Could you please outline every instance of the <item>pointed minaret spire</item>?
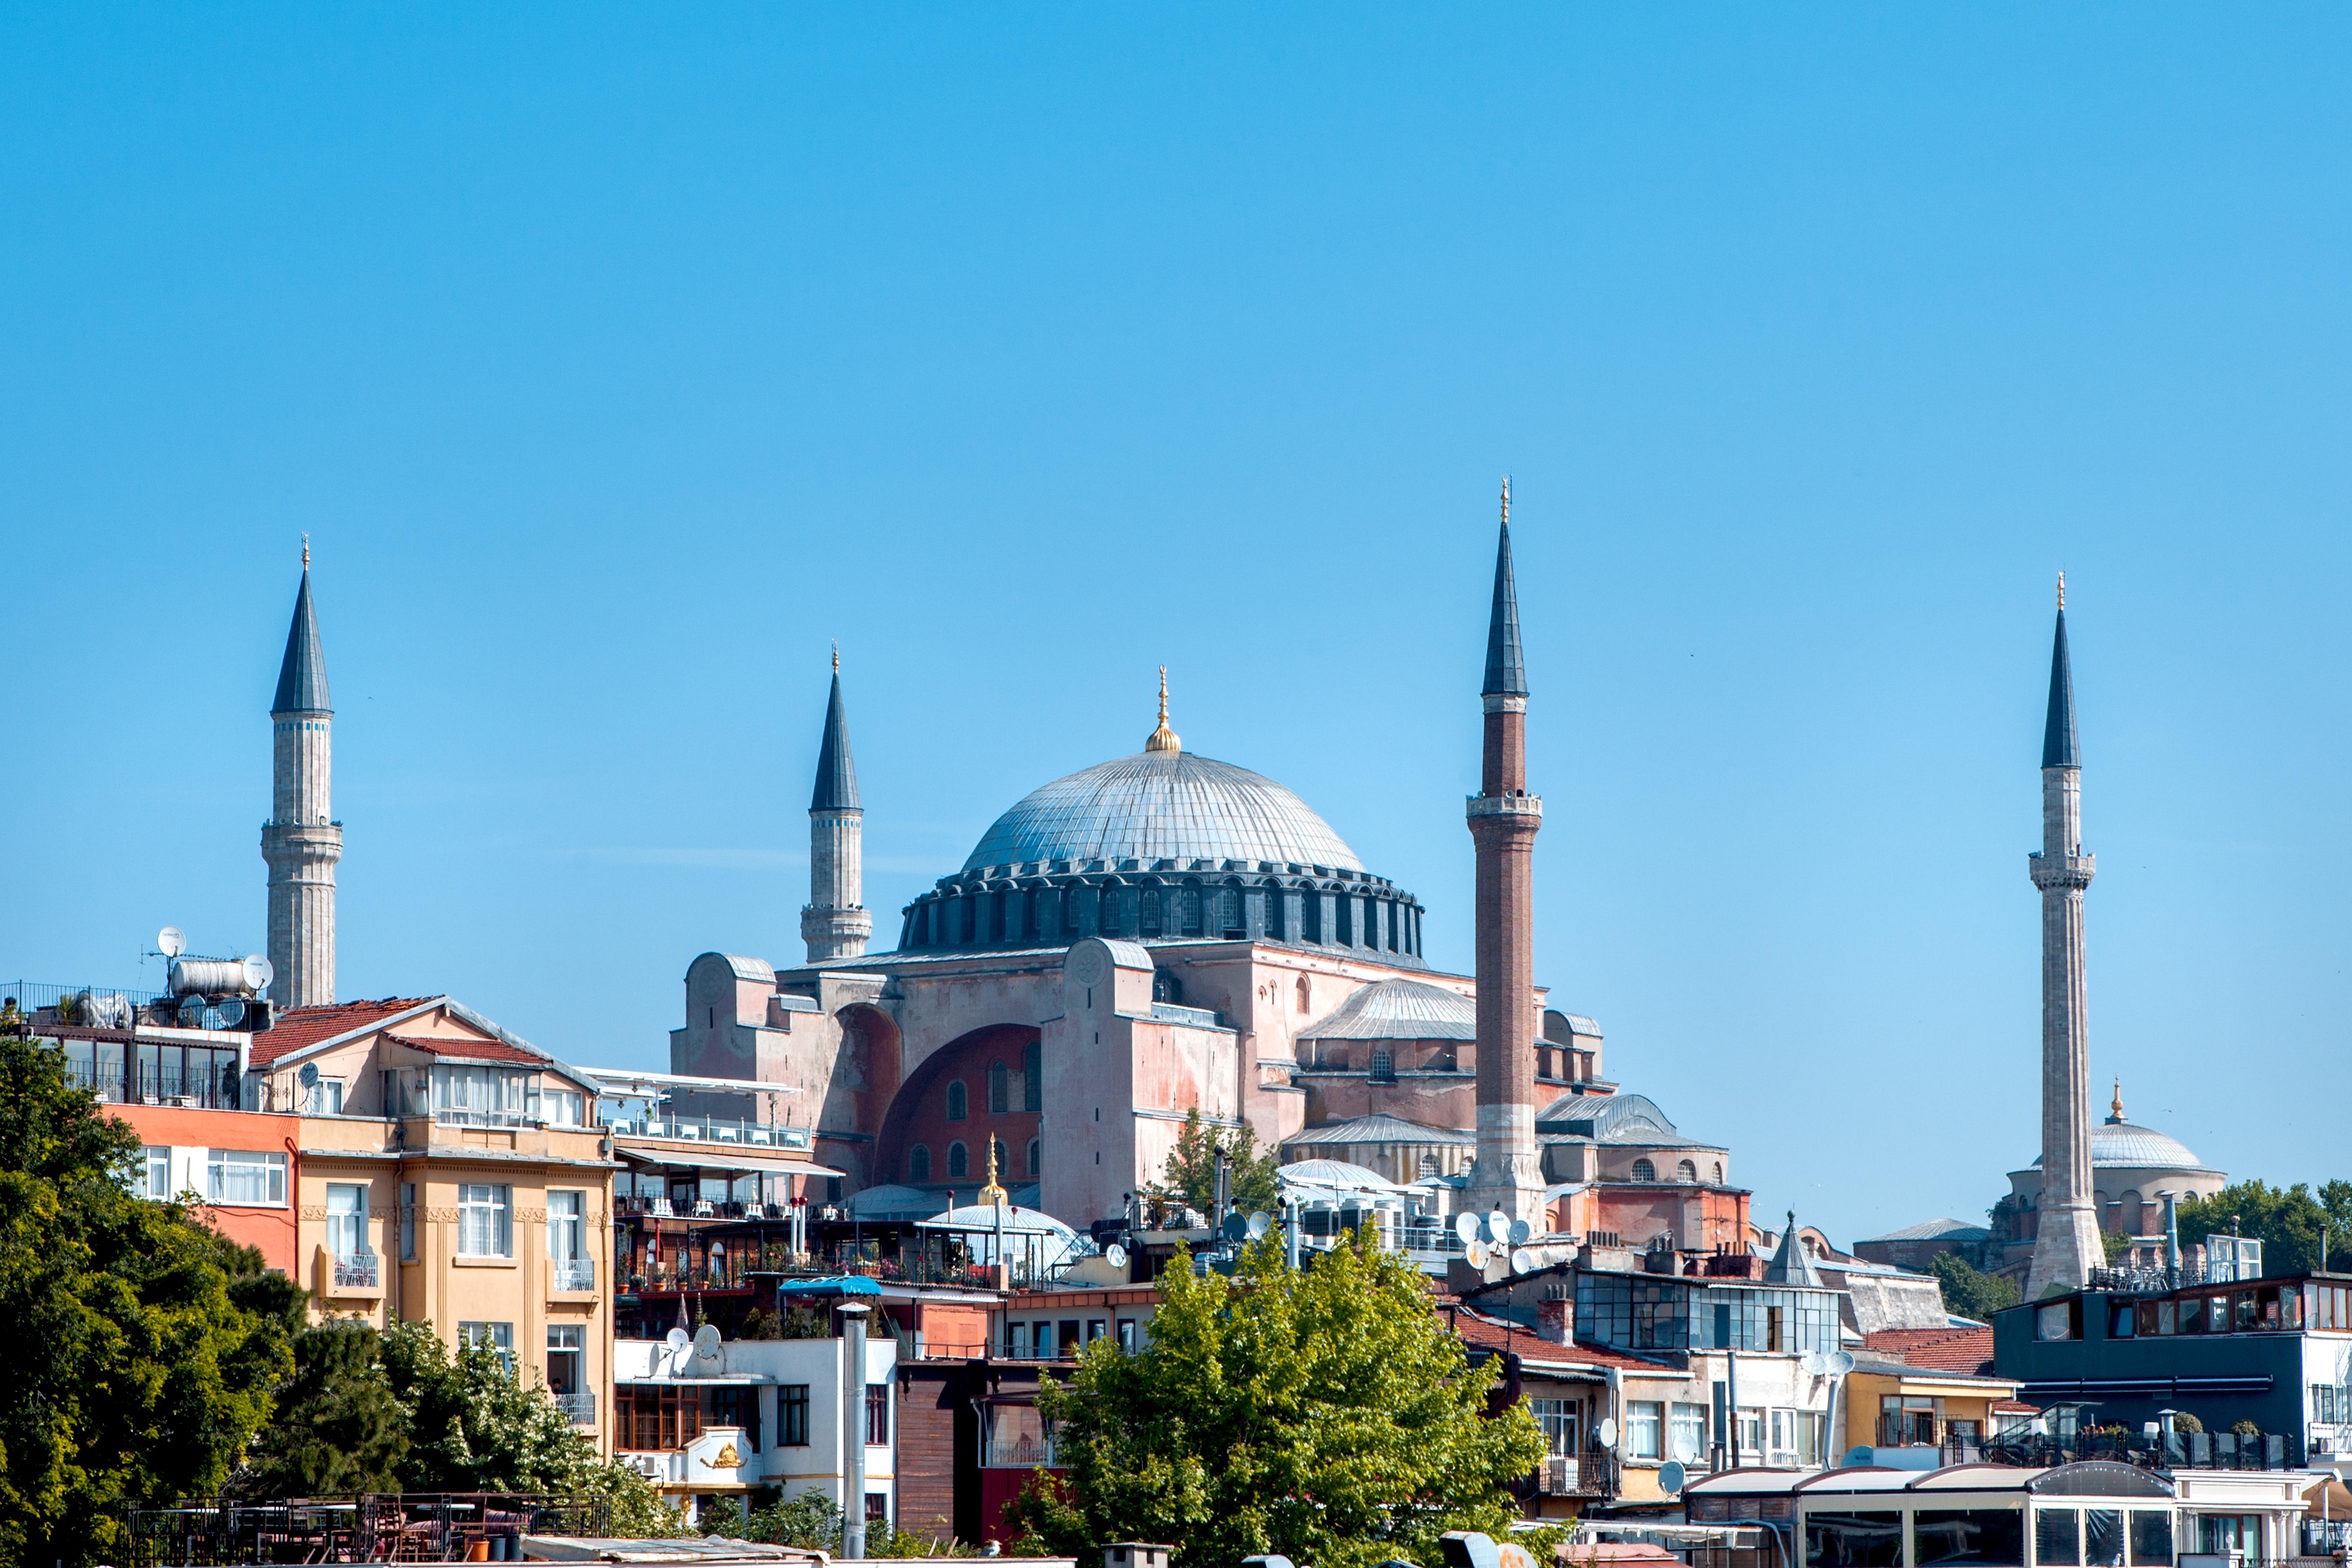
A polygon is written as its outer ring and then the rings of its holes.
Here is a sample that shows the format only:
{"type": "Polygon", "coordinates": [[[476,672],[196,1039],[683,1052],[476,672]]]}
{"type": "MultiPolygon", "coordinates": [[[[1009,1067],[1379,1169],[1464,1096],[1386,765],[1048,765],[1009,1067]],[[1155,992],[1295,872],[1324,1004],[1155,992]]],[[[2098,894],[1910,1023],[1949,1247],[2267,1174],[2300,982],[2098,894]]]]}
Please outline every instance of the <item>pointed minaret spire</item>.
{"type": "Polygon", "coordinates": [[[833,673],[811,805],[811,902],[803,910],[801,924],[810,963],[864,955],[872,932],[872,918],[862,903],[862,813],[846,722],[836,642],[832,652],[833,673]]]}
{"type": "Polygon", "coordinates": [[[1508,537],[1508,479],[1505,479],[1483,701],[1482,791],[1465,803],[1475,854],[1475,1154],[1462,1204],[1472,1210],[1498,1209],[1544,1233],[1552,1228],[1543,1205],[1546,1184],[1535,1133],[1535,1056],[1538,1014],[1533,970],[1532,918],[1532,847],[1541,822],[1541,801],[1527,789],[1525,731],[1528,700],[1508,537]]]}
{"type": "Polygon", "coordinates": [[[1500,535],[1494,582],[1486,673],[1482,695],[1528,695],[1508,526],[1510,507],[1509,479],[1502,480],[1500,535]]]}
{"type": "Polygon", "coordinates": [[[2036,1207],[2034,1240],[2025,1294],[2032,1301],[2053,1289],[2078,1290],[2105,1259],[2094,1194],[2088,1076],[2084,894],[2095,873],[2095,858],[2082,851],[2081,773],[2061,574],[2042,766],[2043,846],[2029,858],[2029,872],[2042,902],[2042,1189],[2036,1207]]]}
{"type": "Polygon", "coordinates": [[[274,973],[268,995],[282,1009],[333,1002],[336,976],[336,868],[341,850],[341,826],[333,821],[331,797],[332,710],[310,577],[310,550],[307,533],[302,543],[303,570],[273,702],[273,798],[271,816],[263,828],[262,849],[268,870],[268,947],[274,973]]]}

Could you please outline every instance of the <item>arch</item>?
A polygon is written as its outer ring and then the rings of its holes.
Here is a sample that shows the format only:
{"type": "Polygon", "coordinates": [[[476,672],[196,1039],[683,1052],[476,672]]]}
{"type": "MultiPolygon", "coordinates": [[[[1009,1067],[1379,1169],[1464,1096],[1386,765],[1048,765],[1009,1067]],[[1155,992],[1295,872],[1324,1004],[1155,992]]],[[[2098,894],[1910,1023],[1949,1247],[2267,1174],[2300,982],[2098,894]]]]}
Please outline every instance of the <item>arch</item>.
{"type": "Polygon", "coordinates": [[[1097,900],[1097,934],[1108,939],[1115,939],[1123,934],[1119,899],[1122,884],[1114,879],[1100,886],[1097,900]]]}
{"type": "Polygon", "coordinates": [[[908,1168],[909,1183],[916,1184],[927,1184],[931,1180],[932,1169],[931,1152],[928,1145],[918,1143],[909,1149],[908,1168]]]}
{"type": "Polygon", "coordinates": [[[1311,1008],[1311,986],[1307,976],[1300,974],[1296,981],[1297,1010],[1300,1016],[1309,1015],[1311,1008]]]}
{"type": "Polygon", "coordinates": [[[1266,940],[1279,942],[1285,939],[1284,897],[1280,882],[1269,879],[1264,885],[1264,931],[1266,940]]]}
{"type": "Polygon", "coordinates": [[[1202,890],[1196,882],[1189,881],[1175,890],[1175,908],[1174,934],[1197,938],[1206,933],[1202,890]]]}
{"type": "Polygon", "coordinates": [[[1042,1176],[1042,1142],[1035,1137],[1028,1141],[1026,1152],[1026,1173],[1032,1177],[1042,1176]]]}
{"type": "Polygon", "coordinates": [[[1699,1179],[1696,1165],[1691,1161],[1686,1159],[1679,1162],[1676,1166],[1675,1178],[1678,1183],[1696,1184],[1699,1179]]]}
{"type": "Polygon", "coordinates": [[[1137,935],[1139,940],[1149,940],[1162,935],[1162,905],[1161,889],[1158,885],[1148,882],[1143,885],[1139,897],[1137,935]]]}
{"type": "Polygon", "coordinates": [[[1008,1067],[1001,1058],[990,1061],[986,1072],[986,1103],[990,1114],[1001,1114],[1012,1110],[1011,1075],[1008,1067]]]}
{"type": "Polygon", "coordinates": [[[1388,1046],[1381,1045],[1372,1047],[1370,1056],[1370,1079],[1376,1083],[1394,1083],[1396,1079],[1393,1051],[1388,1046]]]}
{"type": "Polygon", "coordinates": [[[1041,1055],[1041,1032],[1034,1026],[1007,1023],[982,1026],[939,1046],[908,1071],[904,1083],[880,1116],[861,1125],[874,1130],[873,1170],[901,1170],[914,1145],[928,1144],[933,1152],[935,1182],[941,1180],[942,1152],[952,1139],[967,1143],[967,1176],[975,1173],[984,1152],[981,1138],[993,1134],[1015,1152],[1042,1131],[1042,1116],[1035,1109],[1023,1109],[1028,1099],[1026,1082],[1015,1090],[1011,1077],[1041,1055]],[[991,1110],[988,1091],[989,1068],[1000,1065],[1005,1071],[1008,1110],[991,1110]],[[961,1085],[962,1120],[950,1121],[947,1114],[950,1085],[961,1085]]]}
{"type": "Polygon", "coordinates": [[[1638,1182],[1654,1182],[1657,1179],[1655,1167],[1653,1162],[1646,1158],[1638,1158],[1633,1163],[1632,1169],[1632,1180],[1638,1182]]]}
{"type": "Polygon", "coordinates": [[[1721,1160],[1714,1163],[1712,1170],[1713,1184],[1719,1186],[1725,1184],[1725,1168],[1721,1160]]]}
{"type": "Polygon", "coordinates": [[[971,1173],[969,1148],[961,1140],[955,1140],[948,1145],[946,1175],[950,1180],[967,1179],[971,1173]]]}
{"type": "MultiPolygon", "coordinates": [[[[842,1054],[851,1070],[835,1080],[839,1085],[845,1077],[853,1094],[853,1126],[862,1129],[878,1126],[901,1088],[904,1071],[904,1040],[896,1020],[880,1009],[860,1002],[836,1010],[835,1020],[843,1031],[842,1054]]],[[[866,1173],[886,1173],[896,1169],[896,1153],[869,1145],[852,1144],[828,1151],[836,1157],[819,1163],[845,1165],[853,1173],[852,1191],[872,1178],[866,1173]]]]}
{"type": "Polygon", "coordinates": [[[950,1121],[967,1121],[969,1112],[968,1093],[965,1083],[960,1078],[947,1083],[945,1093],[945,1117],[950,1121]]]}

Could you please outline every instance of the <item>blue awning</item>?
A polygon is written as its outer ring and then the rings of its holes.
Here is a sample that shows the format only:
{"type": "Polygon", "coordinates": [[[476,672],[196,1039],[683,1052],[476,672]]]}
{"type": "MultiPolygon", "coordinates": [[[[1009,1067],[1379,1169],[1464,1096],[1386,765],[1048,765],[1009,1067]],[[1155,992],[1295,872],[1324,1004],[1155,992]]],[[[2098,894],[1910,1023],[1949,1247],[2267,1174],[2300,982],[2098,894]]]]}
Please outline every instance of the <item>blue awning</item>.
{"type": "Polygon", "coordinates": [[[780,1295],[806,1294],[837,1294],[846,1296],[879,1296],[881,1292],[878,1285],[871,1279],[861,1276],[841,1276],[809,1279],[781,1280],[777,1288],[780,1295]]]}

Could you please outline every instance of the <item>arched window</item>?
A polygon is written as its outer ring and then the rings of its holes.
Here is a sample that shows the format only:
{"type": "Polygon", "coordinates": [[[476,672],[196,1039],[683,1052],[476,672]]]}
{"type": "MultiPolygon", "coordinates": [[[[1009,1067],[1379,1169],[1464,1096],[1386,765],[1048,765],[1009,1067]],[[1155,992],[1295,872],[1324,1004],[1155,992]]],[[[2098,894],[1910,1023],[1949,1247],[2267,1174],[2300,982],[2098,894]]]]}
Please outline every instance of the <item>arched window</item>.
{"type": "Polygon", "coordinates": [[[1654,1182],[1656,1178],[1656,1171],[1654,1163],[1645,1157],[1633,1162],[1632,1173],[1632,1179],[1636,1182],[1654,1182]]]}
{"type": "Polygon", "coordinates": [[[1176,892],[1176,908],[1179,934],[1196,938],[1203,934],[1202,893],[1198,888],[1187,886],[1176,892]]]}
{"type": "Polygon", "coordinates": [[[1721,1161],[1714,1162],[1712,1172],[1713,1184],[1719,1186],[1724,1184],[1725,1180],[1724,1166],[1721,1161]]]}
{"type": "Polygon", "coordinates": [[[1296,981],[1297,1010],[1299,1015],[1306,1016],[1310,1013],[1310,998],[1311,991],[1308,978],[1302,974],[1296,981]]]}
{"type": "Polygon", "coordinates": [[[1395,1079],[1394,1058],[1391,1048],[1384,1046],[1378,1046],[1371,1048],[1370,1073],[1370,1080],[1377,1083],[1393,1083],[1395,1079]]]}
{"type": "Polygon", "coordinates": [[[968,1101],[966,1086],[962,1080],[957,1079],[948,1083],[946,1093],[946,1120],[952,1121],[960,1121],[965,1120],[968,1114],[968,1101]]]}
{"type": "Polygon", "coordinates": [[[1145,938],[1155,937],[1161,933],[1161,918],[1160,894],[1157,889],[1146,888],[1140,895],[1139,907],[1139,935],[1145,938]]]}
{"type": "Polygon", "coordinates": [[[1332,937],[1334,942],[1340,945],[1354,945],[1353,931],[1356,900],[1353,895],[1343,890],[1333,900],[1336,914],[1335,928],[1332,937]]]}
{"type": "Polygon", "coordinates": [[[989,1111],[992,1114],[1005,1113],[1011,1110],[1010,1074],[1006,1066],[1002,1060],[992,1062],[987,1070],[987,1102],[989,1111]]]}
{"type": "Polygon", "coordinates": [[[1229,940],[1244,939],[1247,934],[1242,891],[1238,883],[1232,883],[1217,894],[1218,923],[1223,936],[1229,940]]]}
{"type": "Polygon", "coordinates": [[[1402,908],[1394,900],[1384,900],[1386,912],[1386,947],[1392,952],[1400,951],[1402,947],[1400,933],[1402,908]]]}
{"type": "Polygon", "coordinates": [[[968,1149],[961,1141],[954,1141],[947,1148],[947,1175],[950,1180],[968,1178],[971,1173],[968,1149]]]}
{"type": "Polygon", "coordinates": [[[1279,884],[1268,883],[1264,889],[1265,909],[1264,928],[1266,938],[1271,941],[1282,941],[1286,934],[1283,893],[1279,884]]]}
{"type": "Polygon", "coordinates": [[[1171,972],[1163,969],[1155,969],[1152,985],[1152,1001],[1181,1005],[1183,1002],[1181,981],[1171,972]]]}
{"type": "Polygon", "coordinates": [[[917,1144],[909,1151],[908,1166],[909,1180],[913,1183],[921,1184],[928,1183],[931,1178],[931,1154],[927,1145],[917,1144]]]}
{"type": "Polygon", "coordinates": [[[1319,889],[1309,886],[1302,891],[1302,920],[1300,931],[1301,941],[1319,944],[1323,940],[1323,915],[1326,895],[1319,889]]]}
{"type": "Polygon", "coordinates": [[[1685,1160],[1678,1163],[1676,1169],[1676,1180],[1681,1183],[1696,1184],[1698,1179],[1697,1170],[1694,1163],[1688,1160],[1685,1160]]]}
{"type": "Polygon", "coordinates": [[[1042,1174],[1042,1145],[1040,1140],[1033,1138],[1028,1143],[1026,1152],[1027,1158],[1026,1173],[1032,1176],[1036,1176],[1042,1174]]]}
{"type": "Polygon", "coordinates": [[[1117,886],[1108,886],[1099,889],[1097,933],[1106,938],[1117,938],[1120,933],[1119,905],[1119,893],[1117,886]]]}
{"type": "Polygon", "coordinates": [[[1039,1111],[1042,1108],[1042,1071],[1040,1041],[1031,1041],[1024,1047],[1024,1060],[1023,1110],[1030,1112],[1039,1111]]]}

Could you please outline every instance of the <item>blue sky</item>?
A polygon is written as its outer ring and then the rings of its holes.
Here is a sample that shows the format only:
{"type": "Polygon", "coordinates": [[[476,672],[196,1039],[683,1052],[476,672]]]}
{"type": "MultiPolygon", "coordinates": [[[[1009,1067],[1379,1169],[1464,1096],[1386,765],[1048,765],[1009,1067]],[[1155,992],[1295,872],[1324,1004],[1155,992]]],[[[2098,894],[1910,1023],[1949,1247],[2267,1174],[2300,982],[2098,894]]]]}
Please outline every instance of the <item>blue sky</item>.
{"type": "Polygon", "coordinates": [[[1478,679],[1496,476],[1513,473],[1540,794],[1538,970],[1559,1001],[1601,1018],[1613,1074],[1733,1152],[1762,1213],[1793,1206],[1842,1239],[1989,1205],[2036,1147],[2038,749],[2053,573],[2067,570],[2084,747],[2094,1074],[2124,1073],[2130,1110],[2233,1172],[2287,1181],[2347,1175],[2333,1109],[2346,1099],[2347,278],[2347,16],[2331,8],[1315,9],[251,8],[14,9],[0,38],[0,513],[12,583],[0,971],[37,980],[154,983],[138,952],[169,921],[208,952],[261,943],[268,700],[307,530],[336,701],[344,994],[449,991],[574,1060],[658,1066],[692,956],[716,947],[794,959],[827,645],[841,641],[881,924],[1035,784],[1140,745],[1163,660],[1188,745],[1283,779],[1428,908],[1433,956],[1465,967],[1478,679]]]}

